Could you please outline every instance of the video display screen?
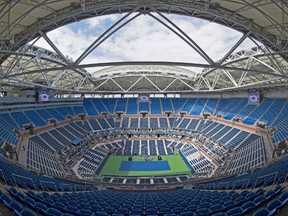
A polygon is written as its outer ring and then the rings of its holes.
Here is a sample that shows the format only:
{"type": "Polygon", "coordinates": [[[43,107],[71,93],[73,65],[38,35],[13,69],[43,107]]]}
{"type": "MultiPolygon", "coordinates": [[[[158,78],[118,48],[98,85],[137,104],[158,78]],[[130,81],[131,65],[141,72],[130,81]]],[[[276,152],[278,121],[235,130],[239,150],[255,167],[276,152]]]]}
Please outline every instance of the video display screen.
{"type": "Polygon", "coordinates": [[[149,102],[150,100],[150,95],[148,94],[139,94],[138,97],[138,102],[149,102]]]}
{"type": "Polygon", "coordinates": [[[260,102],[260,92],[258,91],[249,91],[248,94],[248,102],[249,104],[253,104],[258,105],[260,102]]]}
{"type": "Polygon", "coordinates": [[[36,97],[37,102],[48,102],[50,97],[49,93],[46,91],[38,91],[36,97]]]}

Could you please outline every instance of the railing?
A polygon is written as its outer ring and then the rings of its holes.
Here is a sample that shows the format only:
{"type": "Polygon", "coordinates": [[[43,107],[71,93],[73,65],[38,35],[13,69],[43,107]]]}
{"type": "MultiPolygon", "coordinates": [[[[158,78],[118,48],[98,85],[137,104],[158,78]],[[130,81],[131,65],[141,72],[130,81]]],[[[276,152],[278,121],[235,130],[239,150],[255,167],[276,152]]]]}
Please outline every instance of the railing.
{"type": "MultiPolygon", "coordinates": [[[[247,182],[246,185],[245,189],[247,189],[249,185],[250,181],[250,179],[246,178],[248,179],[239,180],[234,182],[233,185],[232,189],[234,190],[236,183],[245,182],[246,181],[247,182]]],[[[241,189],[243,189],[242,186],[241,189]]],[[[243,185],[243,184],[242,183],[242,185],[243,185]]]]}
{"type": "Polygon", "coordinates": [[[278,171],[271,173],[266,175],[257,177],[257,178],[253,186],[253,188],[257,187],[257,184],[259,180],[266,178],[270,176],[274,176],[274,179],[273,184],[275,184],[278,174],[278,171]]]}
{"type": "Polygon", "coordinates": [[[0,175],[6,184],[7,184],[7,182],[2,170],[1,168],[0,171],[0,175]]]}
{"type": "Polygon", "coordinates": [[[46,181],[40,180],[41,188],[42,186],[43,191],[45,191],[45,188],[43,184],[45,183],[45,184],[49,185],[49,184],[53,186],[54,186],[55,191],[58,191],[57,187],[55,182],[46,181]]]}
{"type": "Polygon", "coordinates": [[[34,189],[38,189],[37,188],[33,179],[28,177],[26,177],[12,173],[12,177],[14,182],[16,185],[16,187],[19,187],[18,183],[19,184],[18,180],[17,182],[17,177],[19,179],[23,179],[31,181],[32,185],[33,185],[34,189]]]}

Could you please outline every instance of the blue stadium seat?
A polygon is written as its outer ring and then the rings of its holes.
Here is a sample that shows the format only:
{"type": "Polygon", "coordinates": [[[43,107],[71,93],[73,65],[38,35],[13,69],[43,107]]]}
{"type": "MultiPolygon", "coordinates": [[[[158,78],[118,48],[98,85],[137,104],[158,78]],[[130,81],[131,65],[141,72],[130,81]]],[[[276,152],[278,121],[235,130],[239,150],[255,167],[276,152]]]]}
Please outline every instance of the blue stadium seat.
{"type": "MultiPolygon", "coordinates": [[[[224,211],[224,207],[222,205],[218,203],[210,206],[210,210],[212,214],[214,214],[224,211]]],[[[218,200],[216,201],[218,202],[218,200]]]]}
{"type": "MultiPolygon", "coordinates": [[[[94,216],[108,216],[110,215],[105,212],[97,211],[95,213],[94,211],[94,216]]],[[[112,213],[112,215],[113,215],[113,214],[112,213]]]]}
{"type": "Polygon", "coordinates": [[[172,210],[171,209],[166,207],[166,209],[164,206],[163,208],[159,208],[159,215],[162,216],[166,214],[172,213],[172,210]]]}
{"type": "Polygon", "coordinates": [[[140,208],[135,208],[135,205],[134,207],[131,211],[131,214],[135,215],[133,214],[137,215],[135,214],[144,215],[144,210],[140,208]]]}
{"type": "Polygon", "coordinates": [[[4,206],[9,206],[13,201],[9,195],[3,193],[0,197],[0,201],[4,204],[6,205],[4,206]]]}
{"type": "Polygon", "coordinates": [[[237,206],[241,206],[243,203],[247,202],[247,198],[246,198],[242,196],[238,197],[235,199],[235,202],[237,206]]]}
{"type": "Polygon", "coordinates": [[[282,207],[287,204],[288,200],[288,191],[287,191],[283,193],[282,193],[279,198],[279,200],[281,203],[281,207],[282,207]]]}
{"type": "Polygon", "coordinates": [[[92,211],[88,209],[79,209],[77,213],[78,216],[88,216],[93,215],[92,211]]]}
{"type": "Polygon", "coordinates": [[[220,213],[213,214],[213,216],[227,216],[227,214],[223,212],[218,212],[220,213]]]}
{"type": "Polygon", "coordinates": [[[38,203],[38,202],[34,205],[34,209],[39,213],[45,215],[48,209],[47,206],[42,203],[38,203]]]}
{"type": "Polygon", "coordinates": [[[46,215],[51,216],[61,216],[62,214],[58,209],[52,208],[48,208],[46,214],[46,215]]]}
{"type": "Polygon", "coordinates": [[[116,211],[117,210],[113,207],[108,206],[104,208],[103,211],[104,211],[110,215],[111,214],[115,213],[116,211]]]}
{"type": "Polygon", "coordinates": [[[129,209],[128,208],[120,207],[117,212],[118,213],[126,215],[130,213],[129,209]]]}
{"type": "Polygon", "coordinates": [[[21,212],[21,216],[36,216],[36,214],[30,210],[29,209],[25,209],[21,212]]]}
{"type": "Polygon", "coordinates": [[[146,215],[154,215],[152,214],[157,215],[158,213],[158,211],[154,208],[150,208],[146,207],[148,208],[145,210],[146,215]]]}
{"type": "Polygon", "coordinates": [[[186,212],[182,212],[178,215],[181,216],[192,216],[195,214],[191,211],[184,211],[186,212]]]}
{"type": "Polygon", "coordinates": [[[281,207],[281,201],[277,199],[273,200],[268,204],[266,208],[268,209],[266,210],[269,210],[271,214],[275,214],[281,207]]]}
{"type": "Polygon", "coordinates": [[[97,204],[98,205],[92,205],[90,206],[90,210],[92,210],[94,212],[103,210],[102,209],[102,207],[101,206],[97,204]]]}
{"type": "Polygon", "coordinates": [[[230,216],[239,216],[243,215],[243,211],[242,208],[238,207],[236,207],[231,209],[227,212],[227,215],[230,216]]]}
{"type": "Polygon", "coordinates": [[[186,211],[186,208],[182,207],[184,206],[181,206],[173,208],[173,212],[177,214],[181,214],[179,213],[186,211]]]}
{"type": "Polygon", "coordinates": [[[256,205],[253,201],[249,201],[245,203],[241,206],[241,207],[244,213],[246,214],[250,212],[255,209],[256,205]]]}
{"type": "Polygon", "coordinates": [[[53,204],[53,208],[55,208],[61,211],[65,211],[65,209],[66,205],[64,203],[57,201],[53,204]]]}
{"type": "Polygon", "coordinates": [[[6,207],[12,211],[14,211],[14,212],[16,215],[21,213],[23,211],[23,207],[18,203],[14,201],[13,201],[7,205],[4,203],[6,207]]]}
{"type": "Polygon", "coordinates": [[[268,210],[266,208],[262,208],[260,209],[253,214],[253,216],[270,216],[274,214],[272,213],[268,210]]]}
{"type": "Polygon", "coordinates": [[[233,200],[229,200],[227,201],[226,201],[222,204],[224,209],[227,210],[232,208],[236,206],[236,204],[233,200]]]}
{"type": "Polygon", "coordinates": [[[210,209],[208,208],[200,208],[196,210],[196,214],[197,216],[201,216],[210,215],[211,213],[210,209]]]}
{"type": "Polygon", "coordinates": [[[74,215],[78,213],[78,208],[75,206],[71,205],[67,205],[65,208],[65,210],[66,212],[71,214],[74,215]]]}

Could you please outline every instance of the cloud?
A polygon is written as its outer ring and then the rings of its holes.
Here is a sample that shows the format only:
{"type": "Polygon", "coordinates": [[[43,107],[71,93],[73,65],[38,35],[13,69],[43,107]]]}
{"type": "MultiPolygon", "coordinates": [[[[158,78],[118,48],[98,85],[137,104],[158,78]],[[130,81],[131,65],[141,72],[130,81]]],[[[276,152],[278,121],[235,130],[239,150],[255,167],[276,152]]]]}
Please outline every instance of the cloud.
{"type": "MultiPolygon", "coordinates": [[[[193,48],[188,45],[170,30],[146,14],[137,18],[122,28],[105,41],[90,54],[82,63],[94,63],[120,61],[163,61],[207,63],[193,48]]],[[[234,30],[209,22],[203,20],[176,15],[166,15],[179,27],[215,61],[223,57],[240,38],[242,34],[234,30]]],[[[109,15],[86,20],[62,27],[48,33],[49,37],[61,51],[65,55],[66,55],[76,60],[92,42],[103,32],[123,15],[109,15]]],[[[237,50],[245,49],[254,45],[248,40],[247,39],[237,50]]],[[[52,49],[42,38],[35,44],[45,48],[52,49]]],[[[98,69],[89,69],[90,72],[98,69]]]]}

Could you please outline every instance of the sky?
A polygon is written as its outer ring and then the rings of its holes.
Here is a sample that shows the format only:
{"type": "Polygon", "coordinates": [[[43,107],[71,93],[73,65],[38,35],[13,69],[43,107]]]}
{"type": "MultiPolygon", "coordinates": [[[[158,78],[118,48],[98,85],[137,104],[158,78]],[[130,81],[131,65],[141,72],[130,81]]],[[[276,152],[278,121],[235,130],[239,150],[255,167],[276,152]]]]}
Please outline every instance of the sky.
{"type": "MultiPolygon", "coordinates": [[[[95,50],[82,61],[83,64],[90,63],[112,62],[119,61],[167,61],[197,63],[207,63],[196,51],[170,30],[160,23],[148,15],[141,15],[136,18],[123,27],[98,46],[95,50]]],[[[215,23],[189,17],[177,15],[165,15],[179,27],[195,42],[215,61],[220,60],[242,36],[242,33],[215,23]]],[[[48,33],[48,37],[60,50],[66,56],[68,56],[75,61],[98,37],[125,14],[119,15],[111,15],[92,18],[64,26],[54,30],[48,33]]],[[[253,47],[255,44],[247,38],[235,51],[238,51],[253,47]]],[[[53,50],[42,37],[34,44],[48,49],[53,50]]],[[[89,68],[88,71],[93,72],[100,68],[89,68]]],[[[193,68],[192,71],[200,72],[201,68],[193,68]]]]}

